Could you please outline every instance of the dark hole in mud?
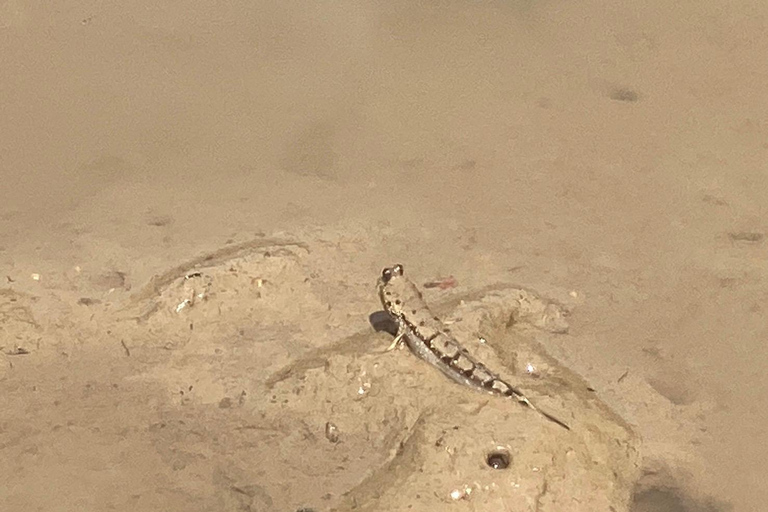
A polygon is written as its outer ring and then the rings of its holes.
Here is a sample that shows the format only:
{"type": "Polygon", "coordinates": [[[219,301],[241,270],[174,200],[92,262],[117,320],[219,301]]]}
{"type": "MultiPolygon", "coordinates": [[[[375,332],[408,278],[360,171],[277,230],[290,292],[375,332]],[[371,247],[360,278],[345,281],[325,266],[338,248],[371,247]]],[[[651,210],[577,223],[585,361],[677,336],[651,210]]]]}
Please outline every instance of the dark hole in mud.
{"type": "Polygon", "coordinates": [[[510,456],[508,452],[504,451],[495,451],[488,454],[486,460],[487,465],[494,469],[504,469],[508,468],[510,461],[510,456]]]}

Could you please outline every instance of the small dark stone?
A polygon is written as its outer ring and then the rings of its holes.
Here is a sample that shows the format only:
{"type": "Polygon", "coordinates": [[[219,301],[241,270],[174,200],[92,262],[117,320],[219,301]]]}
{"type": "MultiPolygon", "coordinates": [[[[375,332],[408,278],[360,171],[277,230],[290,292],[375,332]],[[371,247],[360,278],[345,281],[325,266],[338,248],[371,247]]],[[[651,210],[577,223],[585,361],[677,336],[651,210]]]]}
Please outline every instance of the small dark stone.
{"type": "Polygon", "coordinates": [[[509,466],[510,460],[510,456],[507,452],[503,451],[495,451],[488,454],[486,461],[489,466],[494,469],[505,469],[509,466]]]}
{"type": "Polygon", "coordinates": [[[172,223],[173,219],[169,216],[165,215],[155,216],[151,217],[147,220],[147,224],[153,226],[159,227],[166,226],[172,223]]]}
{"type": "Polygon", "coordinates": [[[762,233],[756,232],[733,232],[729,234],[729,238],[734,241],[757,242],[762,241],[766,236],[762,233]]]}
{"type": "Polygon", "coordinates": [[[610,99],[618,101],[627,102],[637,102],[639,99],[639,94],[631,89],[621,87],[617,87],[610,91],[609,95],[610,99]]]}

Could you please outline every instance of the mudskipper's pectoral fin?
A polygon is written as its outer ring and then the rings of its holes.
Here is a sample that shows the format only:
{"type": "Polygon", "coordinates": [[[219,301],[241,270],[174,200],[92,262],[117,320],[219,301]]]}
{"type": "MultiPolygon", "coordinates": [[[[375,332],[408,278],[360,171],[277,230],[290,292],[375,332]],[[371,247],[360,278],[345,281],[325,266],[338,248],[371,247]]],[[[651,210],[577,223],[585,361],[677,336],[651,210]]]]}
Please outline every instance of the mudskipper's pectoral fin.
{"type": "Polygon", "coordinates": [[[389,347],[384,352],[389,352],[404,345],[404,341],[407,329],[403,323],[399,321],[398,326],[398,331],[393,341],[389,347]]]}

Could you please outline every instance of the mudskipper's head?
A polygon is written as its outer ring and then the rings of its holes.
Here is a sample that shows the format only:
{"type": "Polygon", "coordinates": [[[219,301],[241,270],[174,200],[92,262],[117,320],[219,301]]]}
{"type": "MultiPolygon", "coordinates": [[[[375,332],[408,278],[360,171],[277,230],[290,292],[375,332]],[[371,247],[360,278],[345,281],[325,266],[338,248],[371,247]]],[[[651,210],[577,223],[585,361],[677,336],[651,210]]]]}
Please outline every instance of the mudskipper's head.
{"type": "Polygon", "coordinates": [[[403,267],[400,263],[383,269],[377,283],[378,292],[383,306],[387,312],[394,316],[401,316],[403,304],[400,299],[396,297],[397,294],[393,292],[393,284],[396,284],[399,278],[403,276],[403,267]]]}

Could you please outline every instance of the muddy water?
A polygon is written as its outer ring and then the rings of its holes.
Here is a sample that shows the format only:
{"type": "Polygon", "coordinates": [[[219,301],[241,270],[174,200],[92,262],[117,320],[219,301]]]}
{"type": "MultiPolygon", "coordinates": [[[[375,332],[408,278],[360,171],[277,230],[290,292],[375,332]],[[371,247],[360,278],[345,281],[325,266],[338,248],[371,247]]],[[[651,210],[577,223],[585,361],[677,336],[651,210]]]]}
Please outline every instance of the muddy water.
{"type": "MultiPolygon", "coordinates": [[[[6,355],[7,372],[26,365],[25,384],[50,379],[46,360],[96,338],[85,297],[104,307],[121,303],[158,273],[235,242],[282,230],[339,245],[339,260],[325,268],[355,294],[372,285],[379,267],[400,260],[426,279],[453,274],[467,288],[501,280],[574,292],[579,303],[572,313],[570,337],[554,340],[551,349],[561,361],[587,378],[645,439],[649,477],[637,495],[636,510],[760,510],[765,502],[767,380],[765,376],[766,222],[768,186],[765,85],[768,9],[762,2],[695,2],[676,4],[654,0],[637,6],[621,2],[438,2],[426,7],[409,2],[234,2],[224,7],[140,2],[118,7],[88,1],[39,6],[9,0],[0,4],[0,134],[0,263],[4,288],[28,298],[40,332],[22,366],[6,355]],[[57,341],[59,349],[46,345],[58,322],[93,337],[57,341]]],[[[37,471],[33,455],[21,461],[12,504],[34,490],[71,486],[65,471],[37,471]]],[[[78,379],[103,378],[103,361],[84,358],[77,363],[78,379]]],[[[24,423],[28,400],[3,405],[3,423],[24,423]]],[[[109,444],[90,452],[96,462],[116,448],[109,444]]],[[[80,452],[75,443],[58,454],[61,459],[80,452]]],[[[99,492],[110,494],[107,478],[99,492]]],[[[149,454],[139,464],[155,464],[149,454]]]]}

